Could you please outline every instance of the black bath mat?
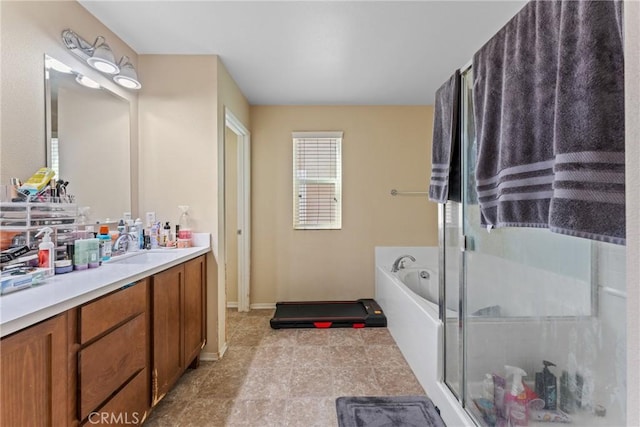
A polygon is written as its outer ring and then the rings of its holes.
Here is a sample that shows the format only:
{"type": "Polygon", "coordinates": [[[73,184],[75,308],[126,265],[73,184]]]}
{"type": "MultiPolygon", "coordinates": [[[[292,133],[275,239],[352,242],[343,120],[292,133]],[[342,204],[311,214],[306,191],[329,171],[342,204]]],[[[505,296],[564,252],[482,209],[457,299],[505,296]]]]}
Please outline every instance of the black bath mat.
{"type": "Polygon", "coordinates": [[[425,396],[393,396],[389,397],[339,397],[336,401],[337,414],[339,427],[393,427],[397,426],[408,427],[446,427],[437,409],[429,398],[425,396]]]}

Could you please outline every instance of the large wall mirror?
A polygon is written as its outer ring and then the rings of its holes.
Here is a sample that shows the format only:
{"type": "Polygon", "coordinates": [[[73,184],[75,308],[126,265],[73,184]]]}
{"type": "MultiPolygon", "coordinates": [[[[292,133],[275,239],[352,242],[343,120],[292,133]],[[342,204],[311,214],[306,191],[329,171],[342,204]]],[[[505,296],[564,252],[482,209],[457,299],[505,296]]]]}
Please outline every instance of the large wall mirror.
{"type": "Polygon", "coordinates": [[[90,222],[120,219],[124,212],[131,212],[130,112],[130,102],[92,80],[83,80],[84,75],[45,54],[46,123],[47,165],[56,171],[56,177],[69,181],[68,194],[74,194],[78,207],[89,207],[88,217],[90,222]]]}

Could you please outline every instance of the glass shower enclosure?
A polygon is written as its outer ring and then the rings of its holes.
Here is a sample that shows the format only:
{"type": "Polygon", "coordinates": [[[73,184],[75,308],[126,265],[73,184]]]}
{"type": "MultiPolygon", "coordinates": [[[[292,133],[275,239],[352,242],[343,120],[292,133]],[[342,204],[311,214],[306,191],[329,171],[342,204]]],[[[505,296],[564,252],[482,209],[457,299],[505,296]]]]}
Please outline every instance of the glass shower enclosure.
{"type": "Polygon", "coordinates": [[[531,403],[528,414],[528,425],[550,425],[535,418],[556,417],[557,422],[570,420],[579,426],[625,426],[626,396],[625,247],[552,233],[548,229],[526,228],[508,228],[488,230],[481,226],[474,179],[476,148],[471,97],[472,89],[472,72],[470,68],[462,73],[461,111],[463,188],[462,203],[448,202],[441,211],[441,269],[443,276],[440,315],[444,325],[444,382],[477,425],[488,426],[499,425],[500,405],[496,406],[494,383],[506,377],[505,365],[521,368],[525,372],[524,383],[543,401],[555,401],[555,410],[538,410],[544,403],[531,403]],[[546,382],[546,391],[536,387],[536,374],[542,384],[543,361],[552,362],[546,382]],[[498,414],[486,408],[490,401],[498,414]]]}

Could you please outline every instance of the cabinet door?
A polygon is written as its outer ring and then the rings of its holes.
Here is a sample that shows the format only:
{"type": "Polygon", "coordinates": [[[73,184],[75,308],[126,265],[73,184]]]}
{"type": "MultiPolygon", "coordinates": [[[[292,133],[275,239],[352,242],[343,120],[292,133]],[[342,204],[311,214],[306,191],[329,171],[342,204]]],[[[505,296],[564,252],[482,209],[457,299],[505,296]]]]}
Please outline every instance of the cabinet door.
{"type": "Polygon", "coordinates": [[[183,331],[183,319],[181,313],[181,308],[183,304],[184,288],[184,267],[180,265],[153,276],[152,298],[153,302],[153,338],[152,404],[155,405],[170,389],[182,373],[184,368],[182,329],[183,331]]]}
{"type": "Polygon", "coordinates": [[[185,275],[184,314],[184,358],[186,365],[195,362],[197,365],[197,357],[205,342],[205,324],[206,284],[205,275],[205,257],[202,256],[184,263],[185,275]]]}
{"type": "Polygon", "coordinates": [[[67,313],[59,315],[1,340],[0,367],[0,400],[2,407],[0,414],[0,426],[25,426],[29,425],[58,426],[67,425],[67,400],[71,397],[68,392],[68,370],[67,313]]]}

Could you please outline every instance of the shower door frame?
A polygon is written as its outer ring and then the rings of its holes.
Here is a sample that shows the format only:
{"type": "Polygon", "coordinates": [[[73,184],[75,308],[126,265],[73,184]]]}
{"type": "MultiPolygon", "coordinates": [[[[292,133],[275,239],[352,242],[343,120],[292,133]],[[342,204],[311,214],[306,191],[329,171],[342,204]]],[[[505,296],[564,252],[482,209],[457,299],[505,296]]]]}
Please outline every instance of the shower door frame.
{"type": "MultiPolygon", "coordinates": [[[[465,326],[466,306],[466,298],[462,297],[466,294],[466,268],[465,263],[466,237],[464,233],[464,201],[467,196],[466,180],[461,176],[461,198],[460,207],[457,211],[458,215],[457,222],[458,226],[459,258],[458,285],[458,316],[457,320],[458,338],[458,391],[447,381],[447,359],[446,355],[447,341],[446,294],[446,208],[449,203],[458,203],[449,201],[445,204],[439,204],[438,218],[439,222],[439,267],[440,271],[439,278],[439,316],[443,325],[442,344],[443,351],[442,378],[443,383],[460,403],[463,409],[466,408],[466,330],[465,326]]],[[[466,93],[462,82],[472,69],[472,64],[470,62],[460,69],[460,85],[459,98],[460,112],[459,116],[461,137],[460,142],[460,169],[463,175],[466,170],[466,146],[468,141],[463,138],[467,117],[462,111],[466,98],[466,93]]]]}

